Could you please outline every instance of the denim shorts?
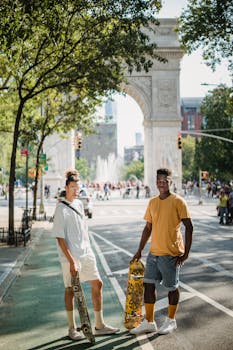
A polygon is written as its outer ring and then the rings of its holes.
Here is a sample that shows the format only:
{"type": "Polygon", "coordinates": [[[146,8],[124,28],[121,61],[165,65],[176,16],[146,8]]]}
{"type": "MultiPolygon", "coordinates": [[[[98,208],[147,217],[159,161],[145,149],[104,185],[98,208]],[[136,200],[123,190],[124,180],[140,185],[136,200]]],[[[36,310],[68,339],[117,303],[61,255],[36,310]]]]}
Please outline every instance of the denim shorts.
{"type": "Polygon", "coordinates": [[[171,256],[156,256],[149,253],[147,257],[146,264],[144,280],[144,283],[153,283],[151,284],[161,283],[164,287],[170,291],[177,289],[179,284],[179,276],[180,266],[176,265],[176,261],[177,257],[171,256]]]}

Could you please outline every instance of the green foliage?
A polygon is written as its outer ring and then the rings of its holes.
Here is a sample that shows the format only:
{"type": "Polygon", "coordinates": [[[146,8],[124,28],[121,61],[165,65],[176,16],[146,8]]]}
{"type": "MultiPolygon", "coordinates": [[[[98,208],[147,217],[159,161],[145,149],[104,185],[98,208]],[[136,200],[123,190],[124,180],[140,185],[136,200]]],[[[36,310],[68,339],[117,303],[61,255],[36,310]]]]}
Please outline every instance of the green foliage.
{"type": "Polygon", "coordinates": [[[90,181],[91,170],[86,159],[82,158],[75,160],[75,168],[79,171],[80,177],[82,181],[90,181]]]}
{"type": "Polygon", "coordinates": [[[133,161],[128,165],[123,166],[122,172],[122,176],[123,180],[131,180],[129,179],[133,176],[137,178],[136,179],[143,181],[144,177],[144,163],[140,160],[136,161],[133,161]]]}
{"type": "Polygon", "coordinates": [[[183,136],[182,141],[182,172],[183,178],[182,180],[186,182],[188,180],[195,178],[194,164],[195,148],[195,138],[190,136],[187,136],[185,139],[183,136]]]}
{"type": "MultiPolygon", "coordinates": [[[[203,137],[201,140],[196,142],[195,166],[196,172],[199,169],[208,171],[213,179],[218,178],[226,181],[232,179],[233,169],[233,148],[232,143],[213,138],[203,137]]],[[[228,139],[233,140],[232,121],[233,120],[232,115],[227,114],[227,102],[231,95],[231,90],[223,86],[220,86],[208,94],[204,99],[201,108],[201,112],[205,119],[205,128],[204,126],[203,131],[210,129],[214,129],[211,134],[223,137],[228,139]],[[221,129],[227,129],[222,131],[221,129]]]]}
{"type": "Polygon", "coordinates": [[[203,58],[209,66],[210,65],[213,69],[224,59],[228,60],[229,70],[233,74],[232,45],[233,21],[232,22],[233,14],[233,4],[232,0],[223,0],[219,1],[213,0],[189,0],[188,3],[187,9],[183,11],[179,19],[178,26],[181,42],[188,53],[194,52],[199,47],[203,49],[203,58]]]}
{"type": "MultiPolygon", "coordinates": [[[[14,213],[13,196],[17,149],[19,136],[26,141],[36,140],[36,132],[39,128],[40,120],[32,112],[31,108],[34,102],[38,108],[39,96],[48,102],[46,94],[54,93],[61,101],[62,97],[77,94],[75,102],[80,120],[88,116],[89,112],[100,97],[120,90],[123,81],[126,68],[131,72],[144,70],[148,72],[154,58],[164,63],[165,60],[157,55],[155,44],[150,42],[149,37],[142,28],[146,29],[148,34],[155,29],[157,24],[156,15],[161,6],[160,1],[148,0],[110,0],[82,1],[70,0],[62,1],[48,0],[42,1],[4,0],[0,5],[0,43],[1,47],[0,60],[0,89],[3,96],[14,102],[14,108],[11,113],[13,132],[13,144],[11,158],[9,186],[9,231],[13,231],[12,225],[14,213]]],[[[50,114],[55,120],[61,114],[45,113],[45,119],[50,114]]],[[[66,127],[69,128],[69,118],[66,118],[66,127]]]]}

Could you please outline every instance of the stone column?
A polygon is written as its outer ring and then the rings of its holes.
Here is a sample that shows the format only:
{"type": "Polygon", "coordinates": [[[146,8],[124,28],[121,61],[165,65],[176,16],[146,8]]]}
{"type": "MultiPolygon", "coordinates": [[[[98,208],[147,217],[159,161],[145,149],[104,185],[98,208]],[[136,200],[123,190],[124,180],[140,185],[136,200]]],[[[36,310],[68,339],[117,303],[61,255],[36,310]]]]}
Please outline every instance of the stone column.
{"type": "Polygon", "coordinates": [[[158,55],[167,59],[167,63],[161,63],[155,59],[152,69],[146,74],[134,72],[128,79],[129,86],[124,87],[125,91],[135,98],[142,110],[144,117],[144,184],[149,186],[152,190],[152,194],[157,194],[156,183],[156,169],[163,167],[167,167],[171,169],[173,174],[173,183],[177,187],[177,192],[181,192],[182,183],[182,170],[181,151],[177,147],[177,136],[181,129],[180,92],[179,78],[180,72],[180,61],[183,55],[183,51],[181,50],[177,34],[173,31],[176,24],[176,19],[160,19],[160,27],[156,27],[156,34],[154,37],[150,32],[151,41],[156,42],[158,48],[157,51],[158,55]]]}
{"type": "Polygon", "coordinates": [[[44,176],[44,185],[46,184],[50,186],[51,196],[56,195],[58,188],[64,188],[65,184],[65,171],[69,168],[75,168],[75,152],[73,143],[74,141],[74,131],[71,131],[65,135],[65,138],[62,138],[57,134],[50,136],[46,139],[44,146],[44,152],[47,156],[48,170],[44,176]]]}

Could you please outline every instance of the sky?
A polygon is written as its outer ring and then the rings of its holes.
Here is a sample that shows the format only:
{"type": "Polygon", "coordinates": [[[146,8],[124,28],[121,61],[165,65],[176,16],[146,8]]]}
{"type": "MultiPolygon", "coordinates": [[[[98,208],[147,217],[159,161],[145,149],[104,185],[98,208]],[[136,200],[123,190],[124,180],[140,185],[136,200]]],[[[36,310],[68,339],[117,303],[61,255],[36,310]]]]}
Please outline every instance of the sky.
{"type": "MultiPolygon", "coordinates": [[[[180,97],[204,97],[208,92],[210,90],[214,89],[217,85],[222,83],[230,86],[231,82],[229,74],[227,70],[226,64],[221,64],[214,73],[210,68],[206,66],[201,57],[201,50],[199,50],[190,55],[184,55],[184,56],[181,62],[180,81],[180,97]],[[207,86],[200,85],[204,83],[210,84],[207,86]]],[[[134,100],[129,96],[125,97],[118,95],[115,98],[117,106],[118,130],[118,151],[120,155],[123,155],[124,147],[135,145],[135,133],[139,132],[143,133],[143,116],[140,108],[134,100]]],[[[163,7],[158,16],[160,18],[170,18],[179,17],[183,8],[185,8],[187,4],[187,0],[162,0],[163,7]]]]}

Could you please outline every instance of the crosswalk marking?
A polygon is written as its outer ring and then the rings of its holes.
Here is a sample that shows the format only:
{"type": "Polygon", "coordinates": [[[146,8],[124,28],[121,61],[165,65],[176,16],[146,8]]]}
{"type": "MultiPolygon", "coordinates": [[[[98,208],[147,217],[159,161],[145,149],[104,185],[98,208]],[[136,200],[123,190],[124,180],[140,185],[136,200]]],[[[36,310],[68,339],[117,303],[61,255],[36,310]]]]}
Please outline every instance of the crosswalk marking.
{"type": "MultiPolygon", "coordinates": [[[[116,278],[116,277],[112,276],[117,272],[112,272],[100,248],[95,239],[97,237],[116,250],[120,251],[131,257],[134,256],[130,252],[116,245],[94,232],[91,232],[91,239],[95,249],[100,259],[102,265],[106,273],[109,277],[112,284],[118,296],[120,302],[124,310],[125,300],[125,295],[123,291],[116,278]]],[[[196,296],[223,312],[232,317],[233,317],[233,311],[222,305],[204,294],[199,292],[193,288],[186,284],[180,281],[180,286],[184,289],[190,293],[188,294],[184,294],[182,301],[186,300],[195,296],[196,296]]],[[[158,302],[159,308],[165,308],[165,298],[158,302]]],[[[204,265],[208,262],[208,266],[211,262],[202,260],[204,265]]],[[[218,266],[216,264],[215,268],[219,270],[218,266]]],[[[125,269],[121,271],[125,272],[125,269]]],[[[167,301],[166,304],[167,306],[167,301]]]]}

